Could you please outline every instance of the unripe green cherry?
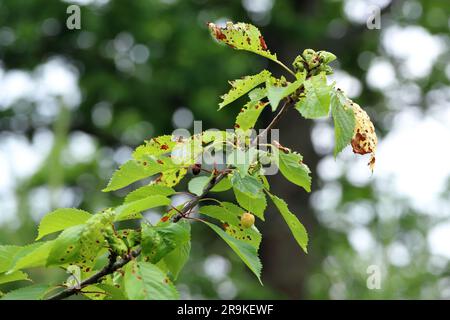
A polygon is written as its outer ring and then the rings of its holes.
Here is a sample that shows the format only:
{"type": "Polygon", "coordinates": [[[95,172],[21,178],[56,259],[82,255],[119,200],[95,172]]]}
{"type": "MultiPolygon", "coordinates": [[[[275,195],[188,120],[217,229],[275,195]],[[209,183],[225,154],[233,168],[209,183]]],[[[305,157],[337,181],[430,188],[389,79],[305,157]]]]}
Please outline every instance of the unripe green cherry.
{"type": "Polygon", "coordinates": [[[248,228],[252,227],[255,221],[255,219],[254,215],[249,212],[245,212],[241,217],[241,221],[242,227],[247,228],[248,228]]]}

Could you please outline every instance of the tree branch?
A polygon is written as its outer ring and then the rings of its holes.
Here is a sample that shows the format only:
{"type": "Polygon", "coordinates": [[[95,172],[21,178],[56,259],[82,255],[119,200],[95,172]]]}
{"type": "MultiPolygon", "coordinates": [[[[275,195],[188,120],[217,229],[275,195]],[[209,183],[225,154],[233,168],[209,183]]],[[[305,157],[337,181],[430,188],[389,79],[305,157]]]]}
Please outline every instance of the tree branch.
{"type": "Polygon", "coordinates": [[[67,298],[75,294],[77,294],[86,286],[98,283],[102,278],[108,275],[113,273],[124,266],[133,259],[140,255],[141,251],[141,248],[138,248],[130,253],[126,258],[117,261],[117,255],[111,252],[109,259],[109,263],[102,269],[98,272],[80,283],[79,287],[68,288],[50,297],[46,300],[59,300],[67,298]]]}
{"type": "MultiPolygon", "coordinates": [[[[81,282],[79,288],[68,288],[48,298],[48,300],[59,300],[64,299],[76,294],[80,293],[81,289],[87,286],[98,283],[103,277],[113,273],[124,266],[133,259],[139,256],[141,252],[141,247],[130,253],[127,257],[117,260],[117,255],[111,253],[109,259],[109,263],[101,270],[87,279],[81,282]]],[[[229,171],[225,169],[213,177],[205,187],[201,195],[197,196],[185,204],[183,208],[173,217],[172,221],[175,223],[187,216],[192,209],[209,193],[209,191],[228,175],[229,171]]],[[[289,108],[292,105],[289,98],[286,100],[278,113],[271,122],[255,139],[259,138],[265,134],[276,125],[289,108]]]]}

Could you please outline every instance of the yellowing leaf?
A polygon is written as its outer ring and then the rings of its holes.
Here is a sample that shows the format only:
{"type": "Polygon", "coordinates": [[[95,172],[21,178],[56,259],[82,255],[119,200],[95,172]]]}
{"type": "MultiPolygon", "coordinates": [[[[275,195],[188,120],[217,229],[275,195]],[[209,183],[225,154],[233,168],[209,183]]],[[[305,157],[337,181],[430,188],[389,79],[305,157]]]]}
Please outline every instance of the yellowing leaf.
{"type": "Polygon", "coordinates": [[[364,154],[371,153],[371,157],[368,164],[371,170],[373,171],[375,163],[375,156],[377,145],[377,137],[375,131],[374,126],[370,119],[368,115],[357,103],[351,102],[351,106],[355,116],[356,123],[353,136],[351,143],[354,153],[360,154],[364,154]]]}

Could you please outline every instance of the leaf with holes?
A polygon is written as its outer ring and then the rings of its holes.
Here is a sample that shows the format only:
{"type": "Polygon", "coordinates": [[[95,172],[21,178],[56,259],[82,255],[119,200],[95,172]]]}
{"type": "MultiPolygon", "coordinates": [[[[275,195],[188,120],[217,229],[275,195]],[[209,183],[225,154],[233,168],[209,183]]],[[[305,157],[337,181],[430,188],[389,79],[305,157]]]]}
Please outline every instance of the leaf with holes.
{"type": "Polygon", "coordinates": [[[222,28],[213,23],[209,23],[208,26],[213,37],[219,41],[224,43],[237,50],[243,50],[252,52],[274,61],[278,61],[276,55],[271,53],[268,49],[264,39],[257,27],[250,24],[240,23],[233,24],[232,22],[227,22],[226,27],[222,28]]]}
{"type": "Polygon", "coordinates": [[[268,104],[267,102],[255,101],[249,101],[244,107],[238,115],[236,119],[235,128],[245,131],[253,128],[261,113],[268,104]]]}
{"type": "Polygon", "coordinates": [[[266,70],[264,70],[259,73],[255,75],[246,76],[241,79],[234,80],[229,82],[232,87],[229,92],[221,96],[223,101],[219,104],[219,110],[236,100],[247,93],[254,88],[264,82],[270,77],[271,73],[266,70]]]}

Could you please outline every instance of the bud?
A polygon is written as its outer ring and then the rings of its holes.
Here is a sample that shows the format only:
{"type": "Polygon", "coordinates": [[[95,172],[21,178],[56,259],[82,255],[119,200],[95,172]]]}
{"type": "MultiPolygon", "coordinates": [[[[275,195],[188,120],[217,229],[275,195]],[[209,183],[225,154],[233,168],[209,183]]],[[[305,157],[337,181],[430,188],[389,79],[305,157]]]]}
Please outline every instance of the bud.
{"type": "Polygon", "coordinates": [[[301,72],[305,69],[305,65],[306,63],[302,56],[300,55],[298,55],[295,59],[293,63],[292,63],[294,70],[296,73],[301,72]]]}
{"type": "Polygon", "coordinates": [[[320,64],[320,59],[318,53],[317,53],[312,49],[305,49],[302,55],[305,61],[307,62],[309,69],[312,69],[316,67],[320,64]]]}
{"type": "Polygon", "coordinates": [[[329,52],[325,51],[318,51],[318,55],[321,62],[322,63],[327,64],[335,60],[336,60],[336,56],[333,54],[329,52]]]}
{"type": "Polygon", "coordinates": [[[244,228],[249,228],[253,226],[255,221],[255,219],[254,215],[249,212],[245,212],[241,217],[241,223],[244,228]]]}

